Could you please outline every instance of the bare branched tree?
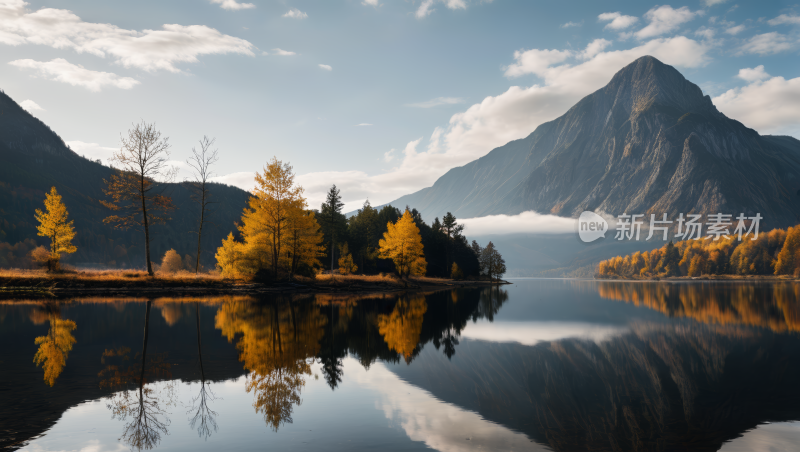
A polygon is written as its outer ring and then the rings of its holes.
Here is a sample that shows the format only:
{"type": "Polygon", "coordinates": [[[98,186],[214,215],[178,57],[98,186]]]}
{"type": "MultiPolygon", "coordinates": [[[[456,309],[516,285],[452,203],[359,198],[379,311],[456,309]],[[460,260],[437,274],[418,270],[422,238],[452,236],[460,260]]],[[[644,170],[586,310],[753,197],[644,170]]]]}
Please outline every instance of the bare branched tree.
{"type": "Polygon", "coordinates": [[[201,251],[201,243],[202,231],[204,224],[208,222],[206,216],[209,207],[212,202],[208,185],[210,178],[214,175],[211,170],[211,166],[218,161],[218,149],[211,149],[216,139],[205,136],[199,141],[200,149],[192,148],[192,156],[186,162],[194,171],[194,180],[189,182],[192,193],[192,198],[199,204],[199,217],[197,233],[198,237],[196,263],[196,275],[199,271],[199,266],[201,251]]]}
{"type": "Polygon", "coordinates": [[[118,213],[104,219],[104,223],[109,223],[120,229],[127,229],[131,227],[142,227],[145,234],[146,263],[148,274],[153,276],[150,252],[150,225],[165,222],[169,211],[175,208],[170,198],[163,195],[159,189],[165,183],[173,181],[178,169],[168,164],[170,155],[168,137],[162,137],[155,125],[141,122],[128,131],[127,137],[123,136],[121,149],[109,160],[118,171],[108,180],[104,180],[106,187],[103,191],[112,201],[101,201],[103,205],[118,213]]]}

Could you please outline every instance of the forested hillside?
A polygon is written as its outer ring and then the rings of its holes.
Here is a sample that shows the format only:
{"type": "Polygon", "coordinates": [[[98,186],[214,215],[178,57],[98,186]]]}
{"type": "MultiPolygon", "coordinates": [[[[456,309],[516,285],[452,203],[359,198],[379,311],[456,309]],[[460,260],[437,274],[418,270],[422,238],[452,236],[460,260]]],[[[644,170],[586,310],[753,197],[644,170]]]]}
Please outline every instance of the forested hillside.
{"type": "MultiPolygon", "coordinates": [[[[63,140],[47,126],[24,110],[6,94],[0,93],[0,211],[0,267],[24,265],[26,254],[37,244],[45,244],[46,240],[37,236],[33,210],[42,207],[46,191],[55,186],[67,207],[77,233],[74,242],[78,249],[76,253],[65,257],[64,263],[83,266],[100,264],[115,267],[144,267],[144,243],[143,232],[137,230],[117,231],[102,222],[111,212],[100,203],[105,185],[103,181],[113,174],[113,169],[78,155],[67,147],[63,140]]],[[[151,237],[151,251],[157,261],[168,249],[173,248],[182,255],[195,255],[197,246],[197,236],[191,232],[196,230],[197,210],[190,198],[190,190],[181,183],[164,184],[162,192],[172,198],[177,209],[171,212],[171,219],[165,225],[154,225],[151,237]]],[[[235,229],[234,221],[239,218],[249,196],[247,192],[235,187],[213,183],[211,192],[216,203],[212,206],[211,223],[204,228],[202,263],[207,266],[214,266],[213,253],[226,235],[235,229]]]]}

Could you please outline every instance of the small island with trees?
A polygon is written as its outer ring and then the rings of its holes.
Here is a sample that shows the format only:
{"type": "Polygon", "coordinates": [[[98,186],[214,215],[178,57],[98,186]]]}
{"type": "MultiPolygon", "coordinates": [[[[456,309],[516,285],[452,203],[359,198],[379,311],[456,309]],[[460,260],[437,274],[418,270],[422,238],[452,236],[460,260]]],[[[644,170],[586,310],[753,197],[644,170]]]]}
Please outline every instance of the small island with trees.
{"type": "Polygon", "coordinates": [[[39,270],[21,269],[0,270],[0,297],[13,297],[33,292],[50,295],[157,293],[238,294],[314,291],[394,291],[505,283],[500,279],[506,271],[505,262],[492,242],[482,248],[475,240],[470,244],[463,234],[464,226],[450,213],[428,225],[417,210],[409,207],[402,211],[388,204],[377,210],[367,200],[361,209],[348,217],[342,213],[343,204],[339,190],[333,185],[319,210],[311,209],[303,195],[303,188],[296,183],[291,165],[274,158],[255,177],[255,186],[240,219],[231,219],[231,231],[216,250],[202,250],[202,232],[215,203],[208,188],[212,174],[211,167],[219,158],[212,139],[203,138],[187,163],[194,171],[194,179],[183,183],[191,190],[197,211],[196,230],[185,232],[197,234],[197,254],[182,256],[174,249],[168,250],[159,262],[151,257],[150,244],[154,232],[152,225],[170,222],[170,212],[176,208],[163,185],[175,179],[176,171],[169,164],[169,141],[150,123],[135,124],[122,139],[122,146],[112,159],[116,171],[105,183],[106,199],[100,201],[110,212],[103,222],[121,230],[141,231],[145,255],[143,270],[82,270],[61,264],[62,256],[77,251],[72,242],[77,233],[55,185],[44,199],[45,210],[35,209],[39,235],[50,241],[49,247],[38,246],[29,253],[29,260],[39,270]],[[200,255],[214,252],[215,268],[202,268],[200,255]]]}

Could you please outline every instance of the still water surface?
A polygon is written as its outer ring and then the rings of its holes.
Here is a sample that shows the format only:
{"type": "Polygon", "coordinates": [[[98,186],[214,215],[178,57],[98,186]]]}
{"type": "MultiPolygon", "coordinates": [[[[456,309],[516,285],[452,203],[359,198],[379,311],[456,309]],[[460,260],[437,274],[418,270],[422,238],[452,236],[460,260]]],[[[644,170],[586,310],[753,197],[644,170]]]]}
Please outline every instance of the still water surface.
{"type": "Polygon", "coordinates": [[[0,303],[0,448],[35,451],[215,450],[438,450],[442,451],[531,450],[658,450],[737,451],[800,450],[800,315],[800,285],[792,283],[654,283],[517,279],[513,285],[402,296],[347,297],[326,295],[264,298],[220,297],[189,299],[79,299],[59,302],[31,300],[0,303]]]}

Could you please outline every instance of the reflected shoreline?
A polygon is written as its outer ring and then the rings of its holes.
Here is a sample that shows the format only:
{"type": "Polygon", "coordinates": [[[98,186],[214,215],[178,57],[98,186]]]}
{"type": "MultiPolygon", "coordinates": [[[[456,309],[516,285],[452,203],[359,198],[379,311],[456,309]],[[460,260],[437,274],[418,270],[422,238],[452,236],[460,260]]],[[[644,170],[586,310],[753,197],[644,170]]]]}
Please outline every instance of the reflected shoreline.
{"type": "MultiPolygon", "coordinates": [[[[76,400],[105,400],[111,419],[119,421],[119,440],[134,450],[163,448],[174,431],[189,429],[200,442],[211,444],[226,430],[216,422],[229,401],[217,397],[212,384],[242,378],[249,405],[237,406],[237,412],[259,416],[261,425],[276,436],[292,426],[307,397],[324,397],[306,388],[316,377],[334,398],[355,374],[366,385],[371,367],[378,363],[395,377],[429,395],[410,403],[376,382],[369,386],[386,397],[385,416],[399,419],[409,438],[447,448],[445,436],[431,437],[439,421],[419,405],[439,401],[450,405],[444,412],[469,412],[505,428],[473,444],[499,444],[521,434],[540,447],[556,450],[691,450],[712,450],[767,421],[800,421],[800,335],[800,290],[798,285],[684,284],[632,285],[625,281],[530,281],[525,292],[499,287],[392,296],[290,295],[257,299],[246,297],[132,299],[97,298],[58,303],[45,310],[41,301],[0,306],[4,338],[20,338],[29,348],[6,351],[3,360],[28,365],[26,373],[4,369],[2,381],[17,388],[29,399],[53,404],[57,417],[42,418],[42,409],[17,402],[15,415],[1,420],[15,430],[15,438],[2,440],[2,445],[13,449],[46,431],[76,400]],[[27,350],[48,342],[59,352],[50,360],[61,366],[57,373],[35,366],[27,350]],[[190,402],[177,406],[176,388],[197,381],[190,402]],[[185,425],[170,422],[182,408],[187,416],[185,425]],[[502,317],[507,308],[531,317],[502,317]],[[596,319],[583,317],[589,306],[599,310],[596,319]],[[603,324],[603,311],[609,319],[625,319],[603,324]]],[[[344,416],[356,416],[342,405],[344,416]]]]}

